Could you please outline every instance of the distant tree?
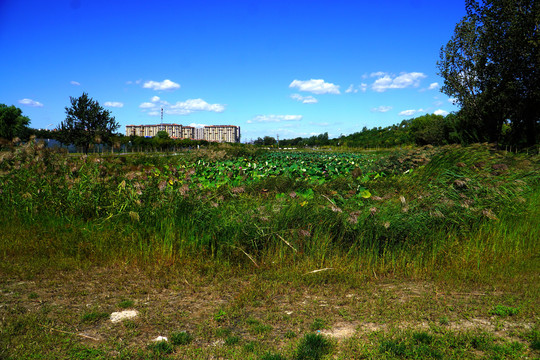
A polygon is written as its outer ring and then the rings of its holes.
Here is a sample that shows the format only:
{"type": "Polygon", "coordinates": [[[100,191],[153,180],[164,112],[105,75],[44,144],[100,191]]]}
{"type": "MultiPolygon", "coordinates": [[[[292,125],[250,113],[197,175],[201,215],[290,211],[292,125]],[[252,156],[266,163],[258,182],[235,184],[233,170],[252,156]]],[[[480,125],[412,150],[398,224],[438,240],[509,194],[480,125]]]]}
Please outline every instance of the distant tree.
{"type": "Polygon", "coordinates": [[[88,97],[88,93],[83,93],[79,98],[70,97],[71,107],[65,107],[66,119],[61,123],[60,128],[62,136],[62,141],[66,143],[72,143],[83,148],[84,153],[88,153],[91,144],[104,142],[108,143],[110,138],[120,125],[115,121],[115,118],[110,116],[110,111],[100,106],[98,102],[88,97]]]}
{"type": "Polygon", "coordinates": [[[444,84],[440,91],[454,98],[461,107],[460,114],[461,121],[471,137],[475,137],[479,140],[498,141],[502,135],[503,124],[510,120],[510,128],[516,142],[523,140],[530,146],[537,141],[540,116],[540,32],[540,2],[536,0],[466,0],[467,15],[456,25],[453,36],[447,44],[442,48],[438,65],[439,73],[444,79],[444,84]]]}
{"type": "Polygon", "coordinates": [[[28,126],[31,120],[27,117],[22,115],[22,110],[14,106],[8,106],[4,104],[0,104],[0,138],[11,140],[16,137],[25,138],[29,131],[28,126]]]}
{"type": "Polygon", "coordinates": [[[156,137],[160,139],[169,139],[169,135],[167,131],[163,130],[156,132],[156,137]]]}
{"type": "Polygon", "coordinates": [[[276,139],[273,137],[269,136],[265,136],[263,139],[263,144],[266,146],[268,146],[276,144],[276,139]]]}

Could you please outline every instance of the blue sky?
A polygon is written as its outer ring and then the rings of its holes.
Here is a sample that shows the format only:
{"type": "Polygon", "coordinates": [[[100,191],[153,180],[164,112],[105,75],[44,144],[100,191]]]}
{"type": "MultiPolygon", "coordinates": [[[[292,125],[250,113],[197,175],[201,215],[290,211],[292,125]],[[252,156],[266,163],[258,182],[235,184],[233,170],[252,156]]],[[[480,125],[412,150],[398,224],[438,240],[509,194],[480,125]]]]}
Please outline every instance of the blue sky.
{"type": "Polygon", "coordinates": [[[445,113],[458,110],[440,90],[443,81],[437,74],[436,64],[441,47],[452,37],[454,26],[465,15],[464,0],[297,1],[293,0],[224,1],[200,1],[0,0],[0,103],[19,106],[35,128],[54,128],[64,119],[70,96],[77,97],[86,92],[103,106],[110,109],[124,132],[127,124],[155,124],[160,122],[159,109],[164,107],[164,122],[188,125],[237,125],[241,127],[243,142],[268,135],[282,138],[303,137],[326,132],[332,137],[359,131],[364,127],[388,126],[425,113],[445,113]]]}

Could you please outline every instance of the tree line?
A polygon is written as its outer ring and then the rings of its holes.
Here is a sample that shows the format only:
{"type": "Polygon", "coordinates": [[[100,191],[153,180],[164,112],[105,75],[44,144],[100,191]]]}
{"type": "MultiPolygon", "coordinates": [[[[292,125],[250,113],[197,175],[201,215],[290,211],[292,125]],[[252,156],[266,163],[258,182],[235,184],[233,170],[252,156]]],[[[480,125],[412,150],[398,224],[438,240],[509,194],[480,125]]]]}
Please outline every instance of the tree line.
{"type": "MultiPolygon", "coordinates": [[[[303,147],[308,146],[390,147],[409,144],[424,145],[428,144],[439,145],[454,143],[492,142],[501,145],[511,145],[523,148],[533,146],[539,143],[540,113],[540,0],[465,0],[466,16],[456,25],[453,36],[441,49],[437,68],[444,81],[441,91],[452,98],[460,107],[459,111],[445,116],[429,114],[410,119],[389,127],[368,129],[364,127],[362,131],[332,139],[326,133],[305,138],[300,137],[278,141],[270,136],[256,139],[253,144],[263,146],[303,147]]],[[[65,144],[73,144],[87,152],[96,144],[129,145],[144,149],[188,145],[200,145],[202,141],[184,140],[175,140],[160,136],[150,139],[123,136],[115,133],[119,126],[114,117],[84,92],[79,98],[70,97],[71,106],[66,108],[66,118],[55,132],[44,133],[28,127],[30,121],[17,107],[0,104],[0,136],[5,143],[15,137],[26,138],[33,133],[41,138],[54,138],[65,144]]]]}

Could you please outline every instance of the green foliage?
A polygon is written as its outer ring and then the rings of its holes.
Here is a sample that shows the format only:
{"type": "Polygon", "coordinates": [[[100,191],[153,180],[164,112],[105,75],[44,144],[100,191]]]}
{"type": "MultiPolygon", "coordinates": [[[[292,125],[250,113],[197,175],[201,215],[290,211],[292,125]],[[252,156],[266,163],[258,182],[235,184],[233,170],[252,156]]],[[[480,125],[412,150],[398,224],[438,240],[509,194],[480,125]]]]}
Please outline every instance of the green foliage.
{"type": "Polygon", "coordinates": [[[123,308],[128,308],[133,307],[135,301],[126,299],[127,300],[123,300],[118,303],[118,307],[123,308]]]}
{"type": "MultiPolygon", "coordinates": [[[[31,120],[27,117],[22,115],[22,110],[14,106],[8,106],[4,104],[0,104],[0,138],[10,141],[14,138],[18,137],[24,139],[28,138],[29,130],[27,127],[31,120]]],[[[0,142],[0,146],[2,145],[0,142]]]]}
{"type": "Polygon", "coordinates": [[[299,360],[318,360],[324,358],[322,357],[331,352],[332,347],[332,343],[327,338],[322,335],[318,334],[306,334],[301,340],[297,347],[294,359],[299,360]]]}
{"type": "Polygon", "coordinates": [[[310,330],[313,331],[321,330],[325,328],[326,327],[326,323],[323,319],[319,318],[315,318],[313,322],[310,327],[310,330]]]}
{"type": "Polygon", "coordinates": [[[169,135],[167,131],[161,130],[156,133],[156,138],[161,139],[169,139],[169,135]]]}
{"type": "Polygon", "coordinates": [[[104,319],[109,318],[109,314],[104,312],[95,311],[91,311],[91,312],[84,313],[81,317],[81,321],[85,323],[95,323],[99,321],[104,319]]]}
{"type": "Polygon", "coordinates": [[[115,131],[119,128],[119,124],[116,122],[115,118],[110,116],[110,111],[105,109],[96,101],[88,97],[88,93],[83,93],[79,98],[70,97],[71,106],[65,108],[66,114],[66,119],[60,124],[60,131],[62,142],[82,147],[85,154],[87,153],[91,144],[107,143],[115,131]]]}
{"type": "Polygon", "coordinates": [[[452,97],[462,106],[460,113],[467,130],[480,140],[500,141],[504,124],[509,120],[511,139],[514,144],[525,143],[530,146],[534,145],[538,139],[538,124],[540,117],[540,76],[536,70],[539,66],[539,57],[538,24],[540,20],[540,8],[534,1],[522,0],[507,0],[485,1],[467,0],[466,4],[467,14],[456,26],[453,37],[442,49],[438,65],[440,74],[444,79],[443,92],[452,97]]]}
{"type": "Polygon", "coordinates": [[[270,352],[266,352],[261,358],[260,356],[260,360],[287,360],[287,358],[279,354],[270,352]]]}
{"type": "Polygon", "coordinates": [[[496,315],[502,317],[513,316],[518,314],[519,310],[518,308],[502,305],[496,305],[490,312],[491,315],[496,315]]]}
{"type": "Polygon", "coordinates": [[[186,345],[190,344],[193,340],[193,336],[187,332],[185,331],[178,331],[180,332],[175,332],[171,333],[170,338],[171,344],[176,345],[186,345]]]}
{"type": "Polygon", "coordinates": [[[171,354],[174,350],[174,346],[170,343],[167,341],[157,341],[150,344],[148,345],[148,349],[157,355],[171,354]]]}

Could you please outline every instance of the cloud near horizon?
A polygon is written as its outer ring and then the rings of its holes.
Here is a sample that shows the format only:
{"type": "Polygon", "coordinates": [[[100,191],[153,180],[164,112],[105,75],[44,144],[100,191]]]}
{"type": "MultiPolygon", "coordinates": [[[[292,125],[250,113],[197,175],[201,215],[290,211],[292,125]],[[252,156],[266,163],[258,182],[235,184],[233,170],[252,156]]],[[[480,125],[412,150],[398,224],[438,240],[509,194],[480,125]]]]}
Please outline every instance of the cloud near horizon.
{"type": "Polygon", "coordinates": [[[143,88],[149,88],[157,91],[166,90],[175,90],[181,88],[180,84],[174,82],[168,79],[163,80],[165,81],[160,82],[152,81],[148,81],[143,84],[143,88]]]}
{"type": "Polygon", "coordinates": [[[18,103],[24,105],[34,107],[42,107],[45,106],[41,103],[37,101],[35,101],[31,99],[26,98],[18,101],[18,103]]]}
{"type": "Polygon", "coordinates": [[[298,121],[302,120],[303,116],[301,115],[259,115],[257,116],[256,116],[252,119],[247,121],[248,124],[255,123],[269,123],[273,122],[294,121],[298,121]]]}
{"type": "Polygon", "coordinates": [[[402,116],[410,116],[414,115],[418,113],[425,112],[425,110],[421,109],[416,110],[412,109],[410,110],[406,110],[402,111],[397,115],[402,116]]]}
{"type": "Polygon", "coordinates": [[[318,95],[325,94],[340,94],[339,86],[332,83],[328,83],[321,79],[312,79],[304,81],[294,79],[289,86],[291,88],[297,88],[301,91],[310,92],[318,95]]]}

